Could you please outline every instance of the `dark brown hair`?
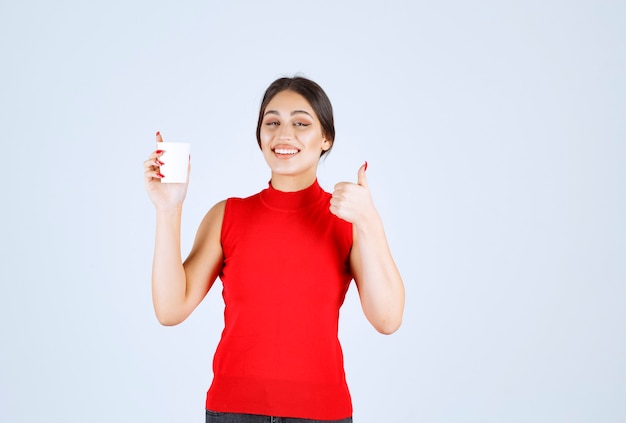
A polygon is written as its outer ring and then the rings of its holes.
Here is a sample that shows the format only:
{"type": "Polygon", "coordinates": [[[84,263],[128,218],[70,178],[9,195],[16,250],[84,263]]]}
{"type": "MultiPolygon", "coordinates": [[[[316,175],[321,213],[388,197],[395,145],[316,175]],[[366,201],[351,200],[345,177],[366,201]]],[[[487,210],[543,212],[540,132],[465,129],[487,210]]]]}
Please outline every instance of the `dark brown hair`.
{"type": "Polygon", "coordinates": [[[263,118],[268,104],[276,95],[283,91],[292,91],[303,96],[312,107],[320,122],[323,135],[331,144],[329,149],[321,152],[321,156],[330,151],[334,145],[335,133],[333,112],[331,103],[325,92],[318,84],[313,81],[303,77],[294,77],[292,78],[284,77],[276,80],[267,88],[261,103],[256,133],[257,141],[261,148],[261,142],[260,135],[263,118]]]}

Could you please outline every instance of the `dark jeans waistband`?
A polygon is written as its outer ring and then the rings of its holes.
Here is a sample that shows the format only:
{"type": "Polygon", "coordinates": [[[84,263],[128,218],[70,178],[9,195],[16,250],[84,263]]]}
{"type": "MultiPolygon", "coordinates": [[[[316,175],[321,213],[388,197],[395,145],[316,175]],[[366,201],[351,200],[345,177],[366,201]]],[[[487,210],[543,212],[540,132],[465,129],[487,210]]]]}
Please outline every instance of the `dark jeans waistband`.
{"type": "Polygon", "coordinates": [[[352,423],[352,417],[338,420],[316,420],[297,418],[276,417],[250,414],[226,413],[206,410],[206,423],[352,423]]]}

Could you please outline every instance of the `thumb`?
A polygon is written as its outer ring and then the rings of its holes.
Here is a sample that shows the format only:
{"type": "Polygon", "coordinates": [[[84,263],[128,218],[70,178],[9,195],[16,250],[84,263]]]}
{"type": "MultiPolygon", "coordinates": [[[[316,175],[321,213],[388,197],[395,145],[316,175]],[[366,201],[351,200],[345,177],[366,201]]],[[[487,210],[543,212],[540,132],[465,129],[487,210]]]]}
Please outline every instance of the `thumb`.
{"type": "Polygon", "coordinates": [[[366,172],[368,164],[366,160],[365,163],[359,168],[358,173],[358,185],[362,186],[367,188],[368,187],[366,175],[366,172]]]}
{"type": "Polygon", "coordinates": [[[163,141],[160,131],[157,131],[156,134],[156,141],[159,142],[163,142],[163,141]]]}

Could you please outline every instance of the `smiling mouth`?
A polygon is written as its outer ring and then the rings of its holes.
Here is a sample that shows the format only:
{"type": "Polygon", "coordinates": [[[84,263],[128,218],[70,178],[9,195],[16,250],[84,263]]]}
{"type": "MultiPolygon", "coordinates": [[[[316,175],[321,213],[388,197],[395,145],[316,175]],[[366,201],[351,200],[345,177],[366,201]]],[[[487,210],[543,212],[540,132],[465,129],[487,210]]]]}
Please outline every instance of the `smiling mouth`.
{"type": "Polygon", "coordinates": [[[298,153],[300,151],[297,149],[290,149],[280,148],[276,148],[273,150],[275,154],[282,155],[294,155],[298,153]]]}

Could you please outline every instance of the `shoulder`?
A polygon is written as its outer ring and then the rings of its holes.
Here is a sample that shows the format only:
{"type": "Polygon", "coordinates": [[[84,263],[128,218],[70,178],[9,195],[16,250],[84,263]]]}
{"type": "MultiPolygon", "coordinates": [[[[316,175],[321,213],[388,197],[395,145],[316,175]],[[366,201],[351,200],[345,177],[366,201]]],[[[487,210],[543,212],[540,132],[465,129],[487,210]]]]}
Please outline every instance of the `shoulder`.
{"type": "Polygon", "coordinates": [[[207,213],[207,217],[212,216],[216,217],[221,216],[223,217],[224,213],[228,200],[227,198],[226,200],[224,200],[220,201],[213,206],[209,210],[207,213]]]}
{"type": "Polygon", "coordinates": [[[235,210],[244,210],[248,209],[253,208],[260,203],[261,192],[247,197],[230,197],[215,205],[214,207],[220,205],[221,209],[226,212],[226,214],[230,213],[235,210]],[[219,204],[223,203],[223,205],[219,204]]]}
{"type": "Polygon", "coordinates": [[[235,197],[230,197],[220,201],[213,205],[206,214],[201,223],[200,228],[201,232],[214,234],[221,232],[224,224],[227,224],[239,215],[247,210],[251,209],[251,205],[258,201],[259,193],[245,198],[235,197]]]}
{"type": "Polygon", "coordinates": [[[222,200],[211,207],[204,217],[200,225],[199,232],[211,232],[218,228],[220,228],[222,224],[224,218],[226,206],[228,200],[222,200]]]}

